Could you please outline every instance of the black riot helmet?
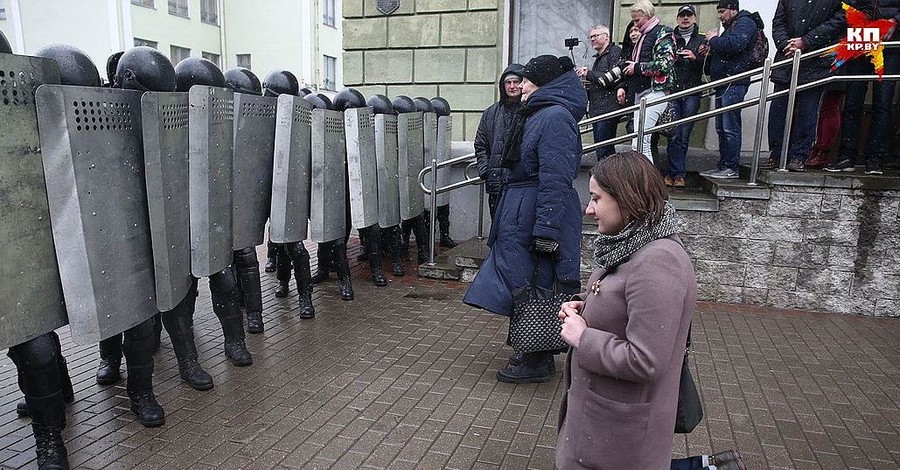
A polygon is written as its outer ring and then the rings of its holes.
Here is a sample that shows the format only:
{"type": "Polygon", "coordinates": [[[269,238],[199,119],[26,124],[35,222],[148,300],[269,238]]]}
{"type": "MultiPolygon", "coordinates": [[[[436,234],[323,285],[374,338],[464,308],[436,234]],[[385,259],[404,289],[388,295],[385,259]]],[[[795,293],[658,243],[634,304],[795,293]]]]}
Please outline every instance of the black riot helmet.
{"type": "Polygon", "coordinates": [[[327,95],[320,93],[316,93],[315,95],[321,100],[325,103],[326,103],[327,109],[332,110],[336,110],[332,101],[327,95]]]}
{"type": "Polygon", "coordinates": [[[415,102],[407,96],[403,95],[399,95],[393,99],[392,104],[394,109],[397,114],[416,112],[417,110],[415,102]]]}
{"type": "Polygon", "coordinates": [[[119,61],[124,53],[124,51],[119,51],[109,56],[106,63],[106,72],[109,86],[112,86],[115,81],[115,76],[117,68],[119,61]]]}
{"type": "Polygon", "coordinates": [[[327,97],[324,97],[324,95],[311,93],[304,96],[303,95],[303,99],[312,104],[314,108],[321,109],[330,109],[331,104],[330,100],[326,102],[327,97]]]}
{"type": "Polygon", "coordinates": [[[190,57],[183,60],[175,67],[176,83],[176,91],[181,92],[188,92],[190,88],[195,85],[200,85],[218,87],[225,87],[225,78],[219,67],[212,62],[206,59],[197,57],[190,57]]]}
{"type": "Polygon", "coordinates": [[[310,88],[306,87],[304,87],[300,89],[298,93],[299,96],[305,96],[311,94],[313,94],[313,92],[310,88]]]}
{"type": "Polygon", "coordinates": [[[342,111],[352,108],[358,108],[367,106],[365,98],[360,92],[353,88],[345,88],[338,93],[334,98],[333,103],[335,110],[342,111]]]}
{"type": "Polygon", "coordinates": [[[367,104],[368,106],[372,107],[375,114],[394,114],[395,112],[390,100],[384,95],[379,94],[375,94],[368,99],[367,104]]]}
{"type": "Polygon", "coordinates": [[[260,96],[262,92],[261,84],[257,76],[248,69],[241,67],[234,67],[224,72],[225,86],[237,93],[241,93],[260,96]]]}
{"type": "Polygon", "coordinates": [[[449,116],[451,109],[449,104],[446,99],[440,97],[436,97],[431,99],[431,103],[433,107],[435,113],[439,116],[449,116]]]}
{"type": "Polygon", "coordinates": [[[7,53],[12,54],[12,49],[11,45],[1,30],[0,31],[0,53],[7,53]]]}
{"type": "Polygon", "coordinates": [[[175,91],[175,71],[169,59],[158,50],[147,46],[139,46],[128,50],[120,58],[117,65],[113,87],[143,91],[170,92],[175,91]]]}
{"type": "Polygon", "coordinates": [[[60,75],[60,84],[67,85],[95,87],[101,86],[100,76],[97,68],[85,52],[73,46],[65,44],[52,44],[38,50],[35,54],[36,56],[56,61],[59,67],[60,75]]]}
{"type": "Polygon", "coordinates": [[[281,94],[298,95],[299,91],[299,83],[295,75],[287,70],[278,69],[269,73],[265,78],[262,84],[264,96],[277,96],[281,94]]]}
{"type": "Polygon", "coordinates": [[[417,110],[420,112],[434,112],[433,105],[432,107],[431,101],[426,98],[422,97],[415,97],[413,101],[417,110]]]}

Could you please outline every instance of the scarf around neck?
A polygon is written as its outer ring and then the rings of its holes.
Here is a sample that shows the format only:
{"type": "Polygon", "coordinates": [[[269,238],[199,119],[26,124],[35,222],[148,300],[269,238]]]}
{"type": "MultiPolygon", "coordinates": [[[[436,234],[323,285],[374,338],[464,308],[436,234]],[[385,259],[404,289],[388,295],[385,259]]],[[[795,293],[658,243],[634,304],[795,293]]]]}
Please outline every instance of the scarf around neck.
{"type": "Polygon", "coordinates": [[[595,261],[599,267],[607,271],[623,263],[634,253],[651,241],[670,236],[677,231],[677,218],[674,207],[666,201],[664,212],[661,218],[655,222],[647,218],[630,222],[621,232],[612,235],[600,234],[595,241],[594,254],[595,261]]]}
{"type": "MultiPolygon", "coordinates": [[[[644,26],[640,28],[641,36],[638,41],[632,53],[632,61],[639,62],[641,48],[644,41],[648,33],[652,31],[653,28],[660,24],[660,20],[658,16],[653,16],[644,26]]],[[[655,37],[653,40],[655,41],[655,37]]]]}
{"type": "Polygon", "coordinates": [[[528,106],[526,103],[514,113],[510,122],[508,128],[504,141],[504,145],[501,156],[500,166],[504,168],[509,168],[513,166],[514,162],[518,162],[521,158],[521,153],[520,149],[523,136],[525,123],[528,117],[544,107],[550,106],[554,103],[545,102],[538,105],[528,106]]]}

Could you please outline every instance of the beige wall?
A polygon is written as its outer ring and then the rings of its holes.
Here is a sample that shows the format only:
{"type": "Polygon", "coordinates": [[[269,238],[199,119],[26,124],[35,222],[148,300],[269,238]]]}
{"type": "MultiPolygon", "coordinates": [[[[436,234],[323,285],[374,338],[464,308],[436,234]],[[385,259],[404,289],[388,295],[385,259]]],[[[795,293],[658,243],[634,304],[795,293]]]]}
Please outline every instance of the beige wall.
{"type": "MultiPolygon", "coordinates": [[[[189,0],[188,5],[188,18],[169,14],[167,0],[155,0],[155,8],[151,8],[130,4],[132,37],[158,42],[158,49],[168,56],[172,45],[191,49],[191,57],[201,57],[202,52],[206,52],[221,55],[222,45],[219,26],[201,22],[201,0],[189,0]]],[[[129,42],[125,47],[132,47],[134,42],[129,42]]],[[[219,16],[221,23],[221,10],[219,16]]]]}

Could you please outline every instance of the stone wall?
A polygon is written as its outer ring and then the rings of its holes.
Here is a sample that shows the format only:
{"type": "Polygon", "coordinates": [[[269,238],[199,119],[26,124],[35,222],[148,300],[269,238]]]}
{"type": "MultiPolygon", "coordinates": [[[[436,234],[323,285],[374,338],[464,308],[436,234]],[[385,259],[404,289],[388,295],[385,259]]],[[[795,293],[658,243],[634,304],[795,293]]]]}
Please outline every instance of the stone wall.
{"type": "Polygon", "coordinates": [[[379,92],[392,98],[398,95],[433,97],[440,96],[448,100],[454,112],[453,141],[473,140],[482,110],[498,99],[497,79],[501,70],[503,34],[500,26],[503,22],[503,0],[402,0],[398,10],[387,16],[376,10],[377,0],[343,0],[344,56],[344,85],[358,88],[366,97],[379,92]]]}
{"type": "MultiPolygon", "coordinates": [[[[769,200],[756,200],[729,198],[722,200],[718,212],[679,211],[683,241],[694,262],[701,300],[879,316],[900,316],[900,191],[774,185],[769,200]]],[[[583,269],[589,269],[594,228],[585,226],[583,269]]]]}

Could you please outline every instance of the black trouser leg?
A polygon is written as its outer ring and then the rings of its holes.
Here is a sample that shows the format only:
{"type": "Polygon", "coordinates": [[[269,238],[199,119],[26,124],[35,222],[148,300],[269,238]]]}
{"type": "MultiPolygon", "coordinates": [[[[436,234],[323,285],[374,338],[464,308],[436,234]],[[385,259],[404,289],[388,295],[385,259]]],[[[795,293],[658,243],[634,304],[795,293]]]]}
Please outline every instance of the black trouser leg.
{"type": "Polygon", "coordinates": [[[286,250],[285,244],[278,244],[276,251],[276,278],[279,282],[279,285],[275,292],[275,297],[286,297],[289,292],[289,284],[291,276],[292,264],[286,250]]]}
{"type": "Polygon", "coordinates": [[[339,277],[341,300],[353,300],[354,296],[350,275],[349,265],[346,256],[346,243],[343,239],[339,239],[332,242],[332,255],[336,265],[338,278],[339,277]]]}
{"type": "Polygon", "coordinates": [[[152,352],[155,333],[155,318],[151,317],[140,324],[129,329],[124,332],[123,350],[125,358],[128,377],[127,382],[127,392],[131,402],[131,410],[138,416],[140,423],[147,427],[156,427],[165,423],[165,414],[163,409],[157,401],[153,391],[153,375],[154,365],[152,352]]]}
{"type": "Polygon", "coordinates": [[[357,257],[357,261],[368,261],[369,257],[369,250],[366,238],[367,238],[368,234],[368,229],[365,228],[358,231],[361,247],[361,249],[357,257]]]}
{"type": "Polygon", "coordinates": [[[452,248],[459,245],[450,236],[450,205],[437,206],[437,218],[439,223],[440,239],[440,246],[448,248],[452,248]]]}
{"type": "Polygon", "coordinates": [[[309,253],[302,242],[296,242],[286,245],[286,250],[292,261],[298,290],[300,305],[300,310],[299,317],[305,319],[314,318],[315,312],[311,297],[313,285],[310,266],[310,257],[309,253]]]}
{"type": "Polygon", "coordinates": [[[254,248],[245,248],[234,252],[234,261],[243,302],[246,309],[247,323],[247,331],[254,334],[264,332],[264,327],[262,313],[261,285],[258,259],[254,248]]]}
{"type": "Polygon", "coordinates": [[[190,383],[192,387],[198,390],[208,390],[214,387],[212,377],[199,365],[194,335],[192,328],[192,322],[197,296],[197,281],[195,277],[185,298],[172,310],[162,314],[162,321],[171,340],[178,364],[180,377],[190,383]]]}
{"type": "Polygon", "coordinates": [[[253,363],[253,358],[243,342],[245,337],[241,312],[239,308],[239,294],[233,268],[229,266],[224,270],[209,277],[209,282],[214,312],[220,321],[225,339],[225,354],[236,366],[247,366],[253,363]]]}
{"type": "Polygon", "coordinates": [[[373,226],[360,230],[360,235],[363,240],[364,251],[367,255],[368,262],[373,282],[377,286],[386,286],[387,282],[383,272],[381,245],[381,234],[378,225],[373,226]],[[363,238],[363,233],[366,236],[363,238]]]}
{"type": "Polygon", "coordinates": [[[383,230],[382,231],[382,240],[386,242],[391,255],[393,271],[392,271],[394,276],[404,276],[405,274],[403,263],[402,237],[400,225],[396,225],[383,230]]]}
{"type": "Polygon", "coordinates": [[[122,350],[123,346],[123,335],[120,333],[100,341],[99,347],[100,357],[100,361],[96,375],[96,382],[101,385],[109,385],[118,382],[121,378],[120,368],[123,354],[122,350]]]}
{"type": "Polygon", "coordinates": [[[429,245],[431,241],[428,229],[429,223],[424,214],[416,220],[414,227],[414,232],[416,240],[417,254],[417,260],[419,264],[422,264],[428,262],[430,256],[429,245]]]}
{"type": "Polygon", "coordinates": [[[324,243],[318,243],[317,250],[317,266],[316,273],[312,275],[312,281],[314,285],[329,278],[329,270],[333,263],[334,254],[333,253],[333,246],[334,242],[328,242],[324,243]]]}

